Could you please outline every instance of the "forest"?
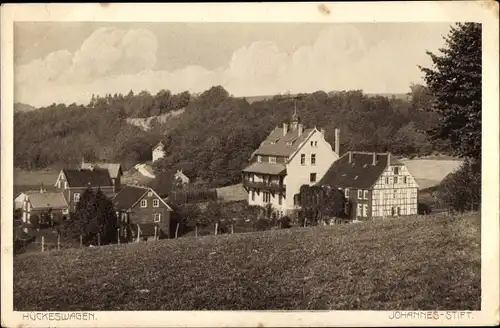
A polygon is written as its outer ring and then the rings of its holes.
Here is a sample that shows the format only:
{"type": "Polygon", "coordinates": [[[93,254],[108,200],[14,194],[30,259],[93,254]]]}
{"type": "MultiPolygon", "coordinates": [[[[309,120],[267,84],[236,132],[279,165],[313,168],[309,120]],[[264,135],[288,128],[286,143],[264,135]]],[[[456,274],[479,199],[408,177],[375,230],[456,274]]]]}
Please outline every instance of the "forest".
{"type": "Polygon", "coordinates": [[[252,152],[274,127],[289,119],[295,105],[304,125],[312,127],[324,128],[327,140],[333,145],[334,128],[340,128],[341,154],[348,150],[390,152],[403,156],[425,155],[434,152],[446,153],[449,149],[444,141],[429,140],[426,131],[438,124],[440,119],[438,114],[430,110],[432,99],[427,89],[421,85],[411,85],[408,100],[391,97],[366,95],[361,90],[330,92],[319,91],[311,94],[281,95],[250,103],[244,98],[232,97],[222,86],[215,86],[198,95],[193,95],[186,92],[176,94],[163,90],[153,95],[146,91],[135,94],[131,91],[126,95],[118,94],[93,95],[88,104],[55,104],[28,112],[15,112],[14,117],[14,132],[15,166],[24,169],[35,169],[67,165],[80,162],[82,156],[87,160],[118,161],[127,169],[140,162],[151,161],[151,148],[161,140],[166,144],[166,157],[153,165],[156,172],[182,169],[191,178],[212,187],[234,184],[240,182],[240,171],[246,164],[252,152]],[[182,108],[186,111],[176,118],[176,124],[158,123],[149,132],[126,123],[126,118],[141,118],[163,114],[182,108]]]}

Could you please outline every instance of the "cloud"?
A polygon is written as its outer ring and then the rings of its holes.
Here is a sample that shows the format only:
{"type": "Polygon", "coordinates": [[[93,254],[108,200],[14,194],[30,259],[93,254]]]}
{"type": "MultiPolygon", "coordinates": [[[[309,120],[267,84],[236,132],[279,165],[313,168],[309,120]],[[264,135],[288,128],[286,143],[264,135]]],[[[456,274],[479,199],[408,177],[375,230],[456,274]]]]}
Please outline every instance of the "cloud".
{"type": "Polygon", "coordinates": [[[405,92],[411,82],[419,82],[421,77],[416,65],[426,60],[425,47],[428,38],[422,37],[407,45],[406,40],[397,40],[389,37],[378,43],[368,46],[359,31],[353,26],[340,24],[325,27],[313,42],[290,53],[283,52],[275,43],[267,41],[254,42],[235,51],[226,67],[215,70],[209,70],[200,66],[189,66],[174,71],[156,70],[158,43],[156,36],[147,29],[132,29],[102,28],[97,30],[84,41],[79,49],[73,54],[65,50],[55,52],[44,58],[16,67],[16,83],[15,94],[16,100],[38,106],[48,105],[54,102],[77,103],[87,104],[92,94],[117,93],[126,93],[131,89],[137,92],[144,90],[155,93],[161,89],[169,89],[174,92],[201,92],[215,85],[222,85],[234,96],[247,96],[283,93],[288,91],[292,93],[336,90],[363,89],[367,92],[405,92]]]}

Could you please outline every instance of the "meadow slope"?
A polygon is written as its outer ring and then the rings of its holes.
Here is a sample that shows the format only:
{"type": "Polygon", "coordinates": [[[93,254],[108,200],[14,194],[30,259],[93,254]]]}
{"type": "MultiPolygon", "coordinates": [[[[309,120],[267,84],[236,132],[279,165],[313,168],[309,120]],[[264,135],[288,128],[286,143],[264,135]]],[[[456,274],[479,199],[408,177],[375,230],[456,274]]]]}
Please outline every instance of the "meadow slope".
{"type": "Polygon", "coordinates": [[[20,255],[14,259],[14,310],[19,311],[44,310],[215,310],[267,309],[400,310],[480,310],[480,216],[476,214],[459,217],[426,217],[406,218],[346,225],[308,228],[296,228],[255,233],[187,238],[126,245],[120,245],[20,255]]]}

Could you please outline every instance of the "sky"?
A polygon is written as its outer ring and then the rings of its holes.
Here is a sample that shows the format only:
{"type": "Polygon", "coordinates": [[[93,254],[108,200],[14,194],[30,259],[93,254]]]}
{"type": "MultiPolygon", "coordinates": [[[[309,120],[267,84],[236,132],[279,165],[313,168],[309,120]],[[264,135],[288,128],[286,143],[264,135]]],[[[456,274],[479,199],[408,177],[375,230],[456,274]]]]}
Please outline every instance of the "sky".
{"type": "Polygon", "coordinates": [[[58,103],[78,103],[87,104],[92,94],[140,92],[145,89],[153,94],[164,88],[176,93],[184,91],[202,92],[215,85],[222,85],[233,96],[254,96],[287,93],[360,89],[367,93],[407,93],[412,83],[424,83],[418,65],[429,67],[431,63],[426,51],[437,52],[444,44],[443,38],[451,28],[449,23],[358,23],[354,24],[280,23],[105,23],[83,22],[17,22],[14,26],[14,100],[38,107],[58,103]]]}

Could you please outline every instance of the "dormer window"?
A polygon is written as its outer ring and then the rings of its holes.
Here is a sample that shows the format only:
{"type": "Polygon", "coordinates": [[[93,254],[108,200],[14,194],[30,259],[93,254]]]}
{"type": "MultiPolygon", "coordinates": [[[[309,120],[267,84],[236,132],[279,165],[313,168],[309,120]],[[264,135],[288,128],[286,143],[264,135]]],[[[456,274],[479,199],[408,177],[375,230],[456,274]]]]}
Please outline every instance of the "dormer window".
{"type": "Polygon", "coordinates": [[[257,156],[257,160],[260,164],[262,162],[262,158],[259,154],[259,156],[257,156]]]}
{"type": "Polygon", "coordinates": [[[276,157],[269,157],[269,163],[274,164],[276,163],[276,157]]]}
{"type": "Polygon", "coordinates": [[[394,172],[394,175],[398,175],[399,173],[399,167],[395,167],[393,168],[394,172]]]}

